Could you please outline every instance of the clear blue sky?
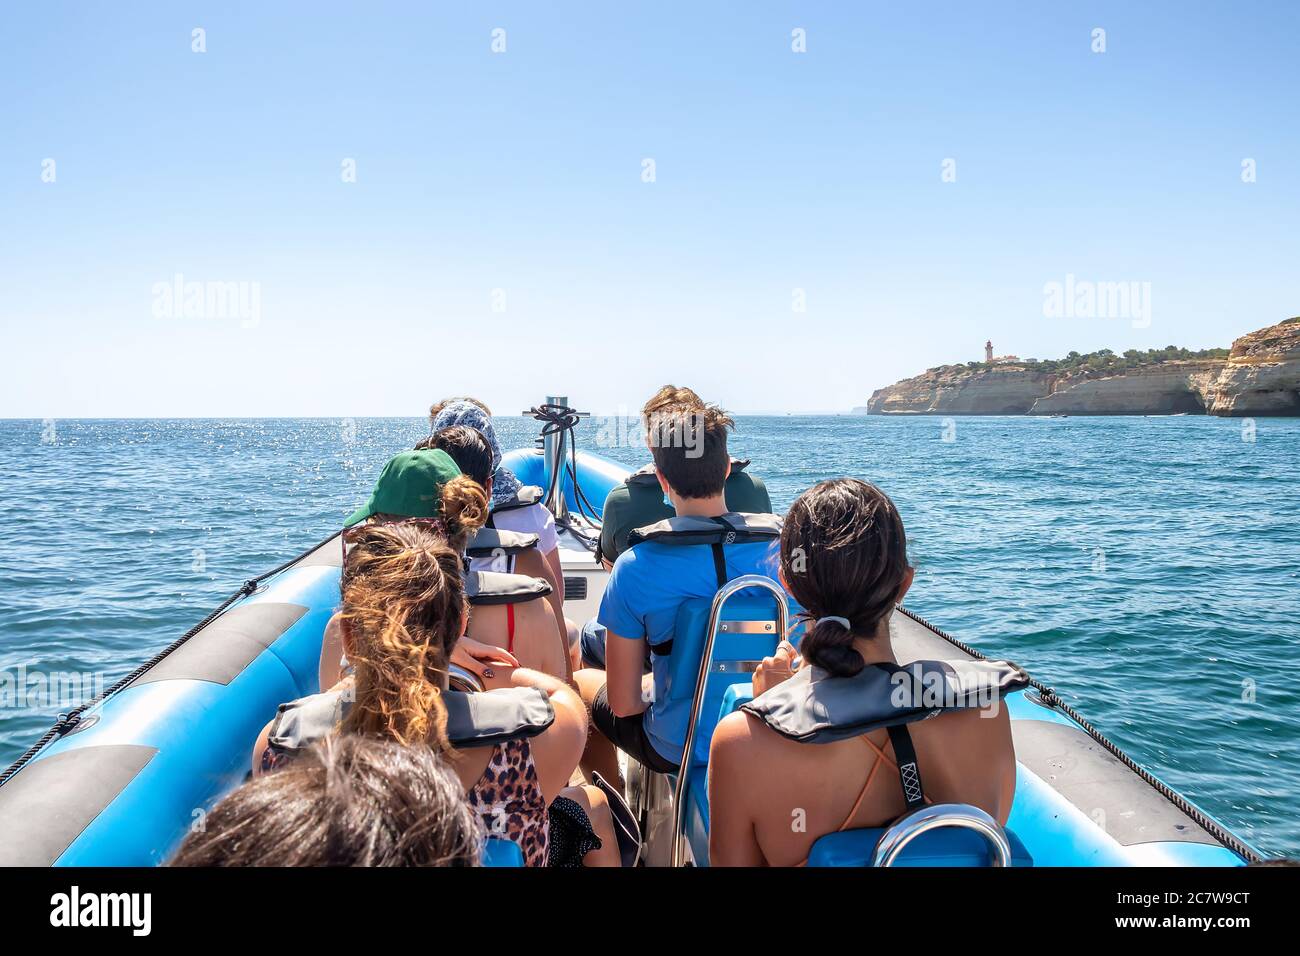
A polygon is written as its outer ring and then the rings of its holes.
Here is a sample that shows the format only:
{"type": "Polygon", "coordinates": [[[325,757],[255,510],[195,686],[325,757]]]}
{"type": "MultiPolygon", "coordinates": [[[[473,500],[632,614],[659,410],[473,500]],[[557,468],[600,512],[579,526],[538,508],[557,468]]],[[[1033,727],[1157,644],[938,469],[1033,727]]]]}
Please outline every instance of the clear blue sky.
{"type": "Polygon", "coordinates": [[[1235,336],[1300,312],[1300,3],[1151,3],[293,3],[9,3],[0,8],[0,306],[5,342],[0,417],[419,414],[434,397],[468,391],[512,412],[557,389],[597,412],[637,405],[662,381],[687,383],[734,410],[848,410],[876,388],[939,363],[977,358],[991,336],[998,352],[1048,358],[1075,349],[1226,345],[1235,336]],[[1042,286],[1066,277],[1152,283],[1150,328],[1121,319],[1045,318],[1042,286]],[[180,273],[187,281],[259,283],[260,320],[155,318],[155,285],[180,273]],[[791,52],[792,29],[806,29],[807,53],[791,52]],[[206,29],[206,54],[190,51],[193,28],[206,29]],[[1241,182],[1242,159],[1257,161],[1257,183],[1241,182]],[[506,29],[506,53],[493,54],[491,30],[506,29]],[[1091,52],[1093,28],[1106,29],[1106,53],[1091,52]],[[943,159],[956,159],[957,182],[941,182],[943,159]],[[807,313],[792,313],[793,289],[805,289],[807,313]],[[642,159],[655,159],[657,181],[642,183],[642,159]],[[506,313],[492,312],[492,289],[505,290],[506,313]],[[356,160],[356,183],[341,181],[344,159],[356,160]],[[43,160],[55,159],[55,182],[42,182],[43,160]]]}

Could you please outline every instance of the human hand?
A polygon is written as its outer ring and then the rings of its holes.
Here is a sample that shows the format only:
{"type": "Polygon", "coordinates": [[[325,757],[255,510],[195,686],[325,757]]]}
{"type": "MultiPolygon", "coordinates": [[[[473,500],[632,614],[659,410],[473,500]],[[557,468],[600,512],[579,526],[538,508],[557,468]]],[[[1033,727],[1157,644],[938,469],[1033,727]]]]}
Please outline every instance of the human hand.
{"type": "Polygon", "coordinates": [[[795,649],[788,641],[782,640],[773,656],[764,658],[755,671],[752,679],[754,696],[756,697],[792,677],[796,669],[794,663],[797,653],[795,649]]]}
{"type": "Polygon", "coordinates": [[[519,661],[506,649],[476,640],[463,635],[454,647],[450,657],[451,662],[472,672],[482,678],[494,677],[493,667],[516,668],[520,666],[519,661]]]}

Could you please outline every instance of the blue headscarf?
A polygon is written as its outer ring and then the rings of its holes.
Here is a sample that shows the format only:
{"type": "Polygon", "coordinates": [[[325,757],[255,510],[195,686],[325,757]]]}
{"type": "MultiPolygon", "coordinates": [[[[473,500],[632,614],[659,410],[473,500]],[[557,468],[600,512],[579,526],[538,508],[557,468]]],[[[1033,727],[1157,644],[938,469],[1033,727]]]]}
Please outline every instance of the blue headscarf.
{"type": "Polygon", "coordinates": [[[493,482],[492,507],[496,507],[511,501],[522,487],[522,482],[508,470],[501,466],[502,453],[489,415],[476,405],[466,401],[457,401],[449,404],[436,416],[432,424],[432,433],[453,426],[464,426],[472,428],[480,432],[490,447],[492,454],[493,482]]]}

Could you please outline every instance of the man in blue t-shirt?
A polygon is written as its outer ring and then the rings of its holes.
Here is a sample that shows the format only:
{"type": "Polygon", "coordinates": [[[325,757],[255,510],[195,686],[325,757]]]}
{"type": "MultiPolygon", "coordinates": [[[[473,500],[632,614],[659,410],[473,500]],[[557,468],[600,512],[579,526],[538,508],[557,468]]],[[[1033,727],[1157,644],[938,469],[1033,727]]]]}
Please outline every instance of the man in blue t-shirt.
{"type": "MultiPolygon", "coordinates": [[[[656,687],[661,685],[669,660],[655,651],[671,642],[679,605],[690,598],[712,598],[718,588],[719,572],[710,546],[671,544],[648,540],[623,552],[613,565],[596,620],[605,630],[603,654],[586,653],[590,635],[584,635],[584,658],[603,658],[605,669],[587,668],[574,675],[598,733],[591,733],[583,760],[584,770],[598,772],[610,782],[619,780],[616,747],[657,772],[675,771],[681,759],[689,715],[678,708],[670,714],[656,704],[656,687]]],[[[695,404],[662,409],[647,430],[657,478],[679,517],[715,518],[729,513],[723,490],[731,468],[726,437],[734,422],[717,407],[695,404]]],[[[776,579],[777,540],[729,545],[722,547],[727,579],[746,574],[763,574],[776,579]]]]}

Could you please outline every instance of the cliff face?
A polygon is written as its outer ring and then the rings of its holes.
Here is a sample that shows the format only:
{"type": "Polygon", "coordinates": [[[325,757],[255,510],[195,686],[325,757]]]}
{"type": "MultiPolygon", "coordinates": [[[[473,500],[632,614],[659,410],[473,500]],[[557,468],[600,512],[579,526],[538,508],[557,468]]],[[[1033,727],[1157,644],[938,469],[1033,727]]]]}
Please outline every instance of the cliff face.
{"type": "Polygon", "coordinates": [[[1229,358],[1214,382],[1207,387],[1205,397],[1206,407],[1211,414],[1233,416],[1266,416],[1275,415],[1300,416],[1300,321],[1291,320],[1244,336],[1234,341],[1229,358]]]}
{"type": "Polygon", "coordinates": [[[1080,415],[1205,413],[1206,409],[1198,382],[1214,379],[1225,365],[1224,360],[1173,361],[1103,377],[1060,381],[1055,389],[1035,402],[1030,410],[1030,414],[1076,414],[1080,415]]]}
{"type": "Polygon", "coordinates": [[[1300,320],[1290,320],[1236,339],[1228,358],[1168,361],[1117,372],[1101,372],[1084,369],[1054,374],[1015,364],[987,367],[945,366],[876,391],[866,407],[869,414],[1070,414],[1079,415],[1204,413],[1231,416],[1300,415],[1300,320]]]}
{"type": "Polygon", "coordinates": [[[868,402],[867,414],[981,414],[1000,415],[1028,413],[1037,400],[1050,392],[1053,376],[1029,371],[1020,366],[1004,366],[975,371],[963,366],[951,366],[929,372],[876,391],[868,402]]]}

